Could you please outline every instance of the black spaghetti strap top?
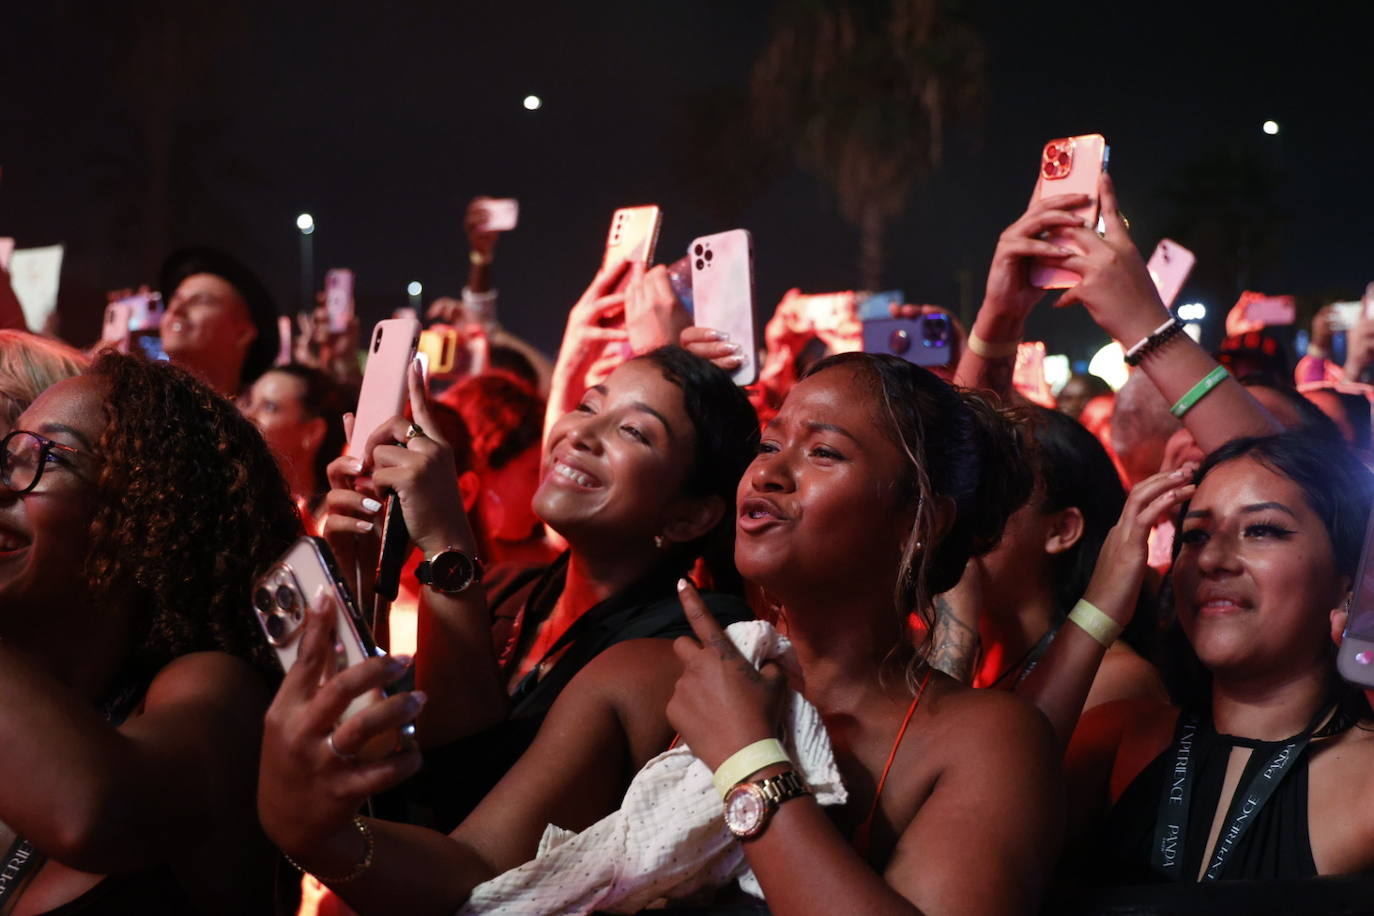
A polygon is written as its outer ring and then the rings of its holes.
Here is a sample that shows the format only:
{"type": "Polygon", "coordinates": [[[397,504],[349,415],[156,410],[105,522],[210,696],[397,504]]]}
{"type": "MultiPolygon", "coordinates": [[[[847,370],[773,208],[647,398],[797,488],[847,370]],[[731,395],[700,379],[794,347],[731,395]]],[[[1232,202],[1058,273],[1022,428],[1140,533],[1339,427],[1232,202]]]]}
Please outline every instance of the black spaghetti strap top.
{"type": "MultiPolygon", "coordinates": [[[[1309,744],[1231,852],[1219,875],[1219,880],[1294,879],[1316,877],[1317,871],[1311,848],[1308,819],[1309,744]]],[[[1164,749],[1128,786],[1111,810],[1099,845],[1103,858],[1095,872],[1095,878],[1108,885],[1139,885],[1167,880],[1150,866],[1160,797],[1173,766],[1173,745],[1164,749]]],[[[1247,787],[1280,742],[1264,742],[1216,733],[1207,718],[1194,743],[1196,782],[1186,830],[1187,841],[1182,854],[1182,874],[1194,881],[1200,870],[1217,809],[1231,804],[1220,796],[1232,748],[1253,749],[1237,785],[1247,787]]],[[[1338,712],[1313,738],[1329,738],[1351,727],[1355,721],[1338,712]]]]}

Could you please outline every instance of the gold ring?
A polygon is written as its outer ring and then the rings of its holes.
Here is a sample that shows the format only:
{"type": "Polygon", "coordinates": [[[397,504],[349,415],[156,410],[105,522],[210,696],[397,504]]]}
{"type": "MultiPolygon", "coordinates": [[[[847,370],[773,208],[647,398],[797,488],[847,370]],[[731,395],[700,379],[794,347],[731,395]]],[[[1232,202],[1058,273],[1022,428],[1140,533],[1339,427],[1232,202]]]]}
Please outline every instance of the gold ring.
{"type": "Polygon", "coordinates": [[[405,442],[407,443],[417,437],[424,437],[425,435],[424,430],[416,423],[412,422],[408,428],[405,435],[405,442]]]}

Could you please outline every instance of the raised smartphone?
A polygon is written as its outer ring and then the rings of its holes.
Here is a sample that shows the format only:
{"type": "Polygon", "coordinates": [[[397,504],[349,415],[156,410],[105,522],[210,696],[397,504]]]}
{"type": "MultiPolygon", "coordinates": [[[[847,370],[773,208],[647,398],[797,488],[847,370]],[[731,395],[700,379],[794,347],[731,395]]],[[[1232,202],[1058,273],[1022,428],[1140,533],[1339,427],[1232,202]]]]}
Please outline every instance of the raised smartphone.
{"type": "Polygon", "coordinates": [[[1374,514],[1371,514],[1365,537],[1363,551],[1355,582],[1343,639],[1337,653],[1338,671],[1346,681],[1368,688],[1374,688],[1374,514]]]}
{"type": "Polygon", "coordinates": [[[428,372],[440,376],[444,376],[452,372],[456,364],[459,347],[459,333],[456,328],[444,327],[427,329],[421,332],[418,345],[419,354],[427,358],[428,372]]]}
{"type": "MultiPolygon", "coordinates": [[[[338,568],[327,543],[322,538],[305,536],[297,540],[280,559],[255,582],[252,594],[253,610],[268,641],[274,650],[284,670],[289,671],[298,656],[307,610],[327,598],[332,599],[336,610],[335,672],[369,658],[386,654],[374,644],[371,632],[338,568]]],[[[340,721],[406,687],[395,685],[358,696],[350,703],[340,721]]],[[[384,757],[396,744],[396,736],[381,735],[359,753],[360,757],[384,757]]],[[[404,733],[413,735],[413,726],[406,726],[404,733]]]]}
{"type": "Polygon", "coordinates": [[[730,374],[737,385],[750,385],[757,379],[757,340],[753,301],[753,256],[752,237],[746,229],[737,229],[696,238],[688,246],[688,255],[691,260],[692,291],[694,302],[694,324],[727,333],[731,341],[741,347],[742,365],[730,374]]]}
{"type": "Polygon", "coordinates": [[[922,367],[945,366],[951,361],[953,332],[949,319],[942,314],[925,314],[915,318],[877,318],[863,321],[863,352],[892,354],[922,367]]]}
{"type": "Polygon", "coordinates": [[[1176,242],[1166,238],[1161,240],[1156,246],[1147,264],[1148,271],[1166,308],[1171,308],[1182,287],[1186,282],[1195,263],[1195,254],[1176,242]]]}
{"type": "Polygon", "coordinates": [[[10,259],[15,247],[15,241],[13,237],[0,237],[0,269],[8,271],[10,259]]]}
{"type": "Polygon", "coordinates": [[[375,430],[392,417],[404,413],[407,395],[406,376],[417,350],[421,329],[419,321],[413,318],[394,318],[377,322],[371,339],[351,437],[346,448],[346,455],[363,460],[367,440],[375,430]]]}
{"type": "Polygon", "coordinates": [[[516,228],[518,221],[518,201],[514,199],[487,199],[477,207],[480,213],[478,229],[489,232],[503,232],[510,231],[516,228]]]}
{"type": "MultiPolygon", "coordinates": [[[[1070,211],[1082,217],[1086,226],[1095,226],[1099,216],[1098,184],[1101,172],[1106,168],[1109,152],[1102,134],[1090,134],[1050,140],[1043,149],[1035,194],[1037,200],[1064,194],[1085,194],[1091,198],[1086,205],[1070,211]]],[[[1077,285],[1080,275],[1053,264],[1036,260],[1032,265],[1029,278],[1031,285],[1044,289],[1064,289],[1077,285]]],[[[1049,232],[1044,238],[1047,242],[1074,249],[1072,242],[1060,233],[1049,232]]]]}
{"type": "Polygon", "coordinates": [[[661,223],[661,209],[656,205],[621,208],[614,211],[603,260],[603,267],[625,260],[648,267],[652,262],[661,223]]]}
{"type": "Polygon", "coordinates": [[[130,307],[126,300],[117,300],[107,304],[103,319],[101,337],[101,345],[116,349],[121,352],[129,352],[129,329],[130,307]]]}
{"type": "Polygon", "coordinates": [[[351,270],[337,268],[327,271],[325,278],[325,304],[330,331],[337,334],[345,331],[354,311],[354,275],[351,270]]]}

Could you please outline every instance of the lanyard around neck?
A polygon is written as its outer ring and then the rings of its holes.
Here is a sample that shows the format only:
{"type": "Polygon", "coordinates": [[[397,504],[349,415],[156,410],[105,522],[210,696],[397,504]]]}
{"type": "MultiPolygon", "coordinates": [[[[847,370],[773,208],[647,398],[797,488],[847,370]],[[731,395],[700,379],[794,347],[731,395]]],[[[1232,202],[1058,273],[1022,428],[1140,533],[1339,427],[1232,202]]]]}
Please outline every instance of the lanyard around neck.
{"type": "MultiPolygon", "coordinates": [[[[1196,773],[1197,740],[1201,729],[1199,716],[1189,713],[1180,716],[1170,756],[1172,764],[1166,774],[1160,798],[1151,855],[1152,868],[1173,880],[1189,880],[1183,869],[1189,816],[1196,773]]],[[[1313,734],[1333,709],[1324,705],[1301,733],[1278,744],[1248,782],[1235,793],[1230,804],[1211,859],[1200,880],[1216,881],[1232,853],[1287,774],[1302,755],[1313,734]]]]}

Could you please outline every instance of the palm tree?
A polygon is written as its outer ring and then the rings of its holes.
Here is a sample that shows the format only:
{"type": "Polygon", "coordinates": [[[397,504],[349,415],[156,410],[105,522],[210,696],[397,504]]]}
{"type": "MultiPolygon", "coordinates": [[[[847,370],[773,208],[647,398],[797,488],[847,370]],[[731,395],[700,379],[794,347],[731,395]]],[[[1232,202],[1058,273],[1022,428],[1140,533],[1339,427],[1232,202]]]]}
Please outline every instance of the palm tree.
{"type": "Polygon", "coordinates": [[[833,186],[843,217],[858,228],[860,236],[859,280],[865,289],[881,289],[885,233],[891,221],[904,210],[913,185],[930,174],[941,162],[948,128],[978,110],[983,94],[984,48],[971,25],[957,16],[956,3],[945,0],[792,0],[779,5],[772,37],[755,64],[751,76],[751,101],[759,136],[790,144],[800,165],[833,186]]]}

